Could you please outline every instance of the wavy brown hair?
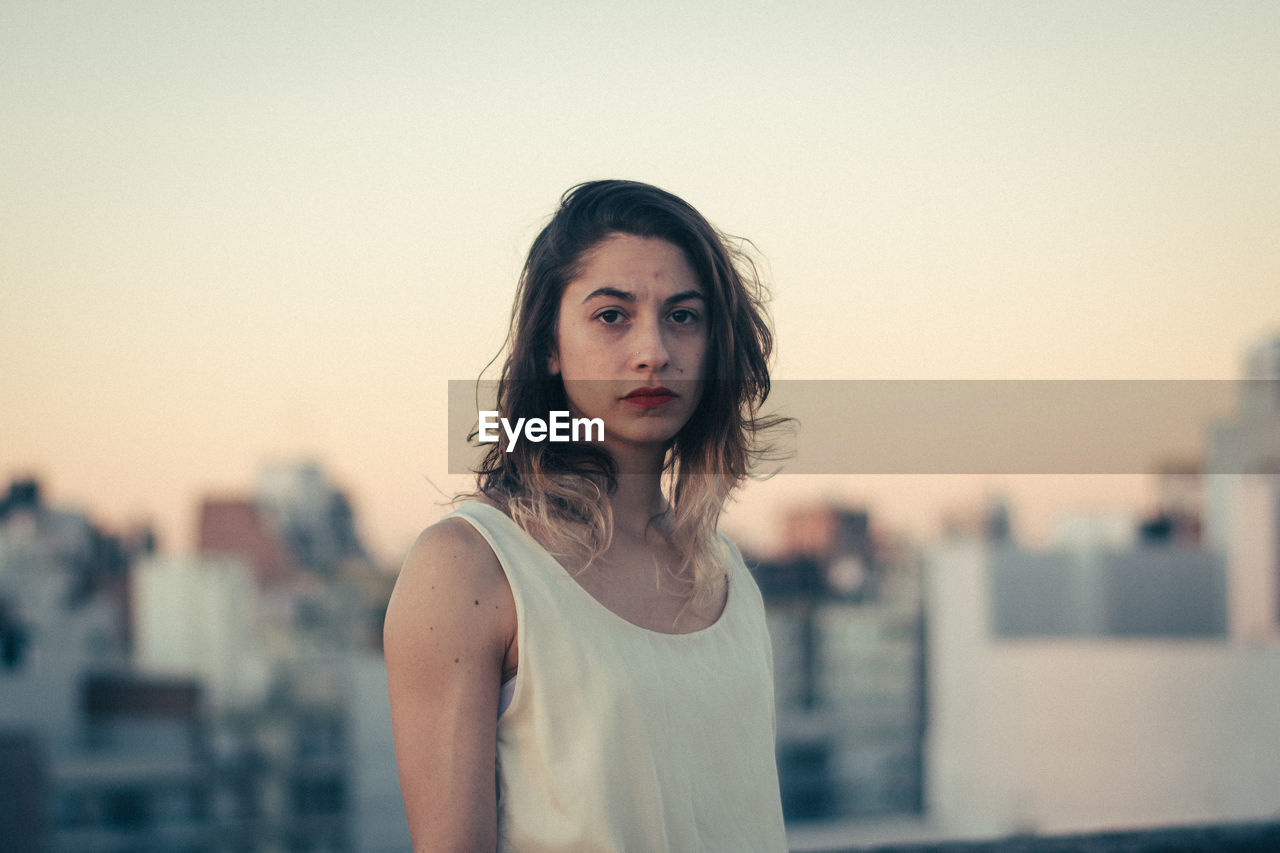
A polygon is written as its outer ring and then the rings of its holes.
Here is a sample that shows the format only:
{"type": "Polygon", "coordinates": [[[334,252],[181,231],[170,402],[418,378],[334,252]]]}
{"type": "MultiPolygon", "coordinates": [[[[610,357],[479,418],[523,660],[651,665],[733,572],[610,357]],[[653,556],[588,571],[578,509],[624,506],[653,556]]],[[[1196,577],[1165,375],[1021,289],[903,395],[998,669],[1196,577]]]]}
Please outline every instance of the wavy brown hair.
{"type": "MultiPolygon", "coordinates": [[[[760,414],[770,388],[768,366],[773,340],[763,305],[764,290],[752,260],[687,202],[657,187],[632,181],[606,180],[578,184],[563,195],[558,209],[533,242],[516,293],[507,355],[498,384],[497,409],[503,419],[546,418],[549,412],[569,408],[562,380],[549,373],[548,364],[555,342],[561,298],[567,286],[579,275],[585,255],[604,240],[618,234],[665,240],[681,249],[706,292],[709,340],[702,395],[690,419],[669,444],[664,467],[663,490],[668,504],[667,537],[684,559],[678,573],[694,584],[695,595],[709,593],[724,572],[726,558],[715,531],[729,493],[751,472],[754,461],[769,449],[761,434],[786,420],[760,414]]],[[[490,444],[476,473],[478,491],[505,508],[514,520],[556,553],[579,553],[589,563],[610,545],[613,522],[608,494],[616,488],[618,472],[612,457],[591,443],[523,442],[507,452],[500,443],[490,444]]]]}

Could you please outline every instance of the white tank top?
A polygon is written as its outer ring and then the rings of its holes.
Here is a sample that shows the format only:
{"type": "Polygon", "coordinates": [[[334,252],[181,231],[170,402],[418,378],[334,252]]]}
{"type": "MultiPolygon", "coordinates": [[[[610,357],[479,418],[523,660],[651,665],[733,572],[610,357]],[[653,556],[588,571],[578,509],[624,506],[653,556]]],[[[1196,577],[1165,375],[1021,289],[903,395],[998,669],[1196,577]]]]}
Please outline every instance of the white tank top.
{"type": "Polygon", "coordinates": [[[517,611],[518,674],[510,705],[497,721],[498,847],[504,853],[701,853],[777,853],[786,849],[774,751],[775,726],[770,645],[760,593],[736,549],[726,540],[728,596],[723,613],[713,625],[689,634],[665,634],[636,626],[608,609],[583,589],[551,555],[500,510],[480,501],[467,501],[451,513],[470,522],[493,548],[508,578],[517,611]]]}

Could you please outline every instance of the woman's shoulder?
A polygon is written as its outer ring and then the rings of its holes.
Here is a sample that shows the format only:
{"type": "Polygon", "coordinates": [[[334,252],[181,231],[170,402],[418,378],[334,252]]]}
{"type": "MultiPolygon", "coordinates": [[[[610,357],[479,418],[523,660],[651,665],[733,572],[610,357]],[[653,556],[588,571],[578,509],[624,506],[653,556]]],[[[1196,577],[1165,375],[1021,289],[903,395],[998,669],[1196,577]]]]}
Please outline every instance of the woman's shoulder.
{"type": "Polygon", "coordinates": [[[477,617],[498,617],[499,624],[513,611],[510,589],[497,555],[481,533],[463,517],[450,515],[424,529],[410,547],[398,576],[388,608],[387,621],[388,630],[394,630],[401,620],[416,625],[425,614],[434,614],[446,623],[460,618],[478,627],[477,617]],[[482,603],[485,607],[483,613],[475,611],[482,603]]]}
{"type": "Polygon", "coordinates": [[[468,584],[485,583],[502,577],[501,565],[493,549],[478,528],[468,520],[469,516],[465,511],[452,513],[422,530],[409,549],[401,570],[401,576],[425,574],[432,575],[444,574],[453,583],[468,584]]]}

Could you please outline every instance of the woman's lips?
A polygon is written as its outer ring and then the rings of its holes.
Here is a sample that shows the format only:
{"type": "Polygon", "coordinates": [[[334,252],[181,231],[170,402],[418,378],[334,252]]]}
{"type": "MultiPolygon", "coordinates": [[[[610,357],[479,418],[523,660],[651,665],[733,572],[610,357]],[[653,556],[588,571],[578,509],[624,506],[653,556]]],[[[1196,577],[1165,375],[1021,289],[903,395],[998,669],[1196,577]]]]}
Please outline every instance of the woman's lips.
{"type": "Polygon", "coordinates": [[[675,399],[678,395],[666,387],[646,387],[636,389],[630,392],[622,399],[626,402],[644,408],[650,408],[662,405],[675,399]]]}

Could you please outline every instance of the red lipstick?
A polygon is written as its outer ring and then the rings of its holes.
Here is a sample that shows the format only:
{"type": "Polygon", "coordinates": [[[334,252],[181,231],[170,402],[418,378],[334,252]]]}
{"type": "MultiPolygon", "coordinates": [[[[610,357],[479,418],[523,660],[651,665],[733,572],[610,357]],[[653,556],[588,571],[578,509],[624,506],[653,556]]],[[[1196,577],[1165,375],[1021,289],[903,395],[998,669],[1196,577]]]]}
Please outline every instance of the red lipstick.
{"type": "Polygon", "coordinates": [[[645,408],[660,406],[674,399],[678,396],[674,391],[661,386],[635,388],[621,399],[627,402],[645,408]]]}

